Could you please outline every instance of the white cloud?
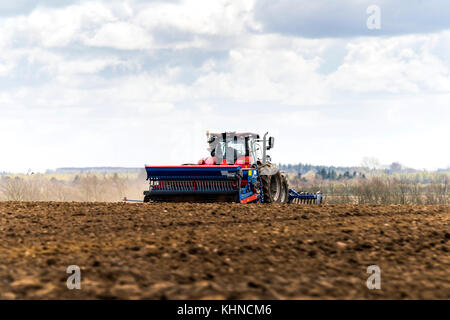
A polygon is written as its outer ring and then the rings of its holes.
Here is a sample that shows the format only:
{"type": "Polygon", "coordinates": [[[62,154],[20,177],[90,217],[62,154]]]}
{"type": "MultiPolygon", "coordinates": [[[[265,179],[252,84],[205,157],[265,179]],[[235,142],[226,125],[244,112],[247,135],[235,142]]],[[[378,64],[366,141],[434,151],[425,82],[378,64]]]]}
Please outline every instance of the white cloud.
{"type": "Polygon", "coordinates": [[[164,4],[158,3],[152,4],[137,15],[136,21],[140,24],[150,29],[158,28],[173,28],[185,32],[202,35],[233,36],[246,31],[247,28],[259,29],[258,25],[252,19],[252,9],[254,4],[254,0],[248,0],[236,2],[228,0],[210,1],[192,0],[174,4],[170,3],[164,4]]]}
{"type": "Polygon", "coordinates": [[[5,63],[0,61],[0,76],[4,76],[10,73],[14,67],[14,65],[7,62],[5,63]]]}
{"type": "Polygon", "coordinates": [[[83,43],[89,46],[98,47],[106,47],[124,50],[151,49],[152,45],[152,40],[150,35],[146,33],[144,29],[139,26],[126,22],[116,22],[112,23],[108,23],[101,26],[92,37],[83,34],[83,43]]]}
{"type": "Polygon", "coordinates": [[[229,52],[228,68],[220,72],[212,71],[199,77],[194,85],[201,96],[209,98],[216,97],[241,101],[276,101],[286,104],[316,104],[324,100],[323,94],[324,90],[320,83],[322,79],[315,71],[319,64],[318,58],[307,60],[301,55],[292,51],[281,49],[270,50],[258,49],[236,49],[229,52]]]}
{"type": "Polygon", "coordinates": [[[450,67],[432,53],[432,40],[425,36],[405,36],[383,39],[362,39],[348,44],[348,52],[343,63],[333,75],[329,77],[329,84],[338,89],[360,92],[416,93],[424,91],[447,91],[450,87],[450,67]]]}
{"type": "Polygon", "coordinates": [[[414,34],[394,37],[319,39],[263,32],[254,17],[254,1],[234,2],[224,0],[219,2],[183,1],[179,3],[153,2],[101,2],[87,1],[56,8],[40,6],[25,15],[11,16],[0,22],[0,136],[15,137],[5,142],[5,148],[12,152],[0,165],[0,170],[25,170],[34,165],[40,168],[75,165],[113,165],[138,166],[145,162],[160,163],[193,162],[204,155],[204,130],[233,130],[270,131],[278,140],[272,156],[275,162],[302,162],[343,165],[358,164],[364,155],[374,155],[385,162],[400,161],[410,166],[434,168],[447,165],[450,154],[442,145],[442,136],[450,136],[448,103],[450,86],[449,31],[424,35],[414,34]],[[414,149],[414,141],[425,145],[414,149]],[[27,154],[34,154],[32,165],[27,154]]]}

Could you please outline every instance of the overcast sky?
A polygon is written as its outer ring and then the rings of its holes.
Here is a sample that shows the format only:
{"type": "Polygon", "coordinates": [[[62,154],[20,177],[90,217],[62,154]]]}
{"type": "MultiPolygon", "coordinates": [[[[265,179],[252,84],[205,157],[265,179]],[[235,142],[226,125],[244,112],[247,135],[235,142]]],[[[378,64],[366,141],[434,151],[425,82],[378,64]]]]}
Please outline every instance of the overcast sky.
{"type": "Polygon", "coordinates": [[[339,165],[359,165],[364,156],[376,157],[385,164],[397,161],[409,167],[433,169],[447,167],[450,163],[450,2],[442,0],[367,1],[363,0],[331,1],[290,0],[190,1],[93,1],[18,0],[0,2],[0,171],[36,171],[65,166],[141,166],[145,164],[177,164],[196,161],[206,155],[205,130],[268,131],[276,138],[272,156],[273,162],[339,165]],[[367,7],[377,4],[381,11],[381,29],[369,29],[367,7]]]}

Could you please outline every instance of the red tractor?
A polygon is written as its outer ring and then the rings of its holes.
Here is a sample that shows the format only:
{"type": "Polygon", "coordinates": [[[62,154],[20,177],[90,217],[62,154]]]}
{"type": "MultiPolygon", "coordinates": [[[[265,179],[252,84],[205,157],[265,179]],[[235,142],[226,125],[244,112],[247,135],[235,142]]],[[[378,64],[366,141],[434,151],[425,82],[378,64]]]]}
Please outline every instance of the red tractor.
{"type": "Polygon", "coordinates": [[[219,133],[207,133],[207,137],[209,156],[200,160],[196,165],[189,164],[178,166],[146,166],[147,178],[150,182],[150,189],[144,192],[144,202],[167,201],[209,202],[222,201],[240,202],[241,203],[258,202],[270,203],[274,202],[283,203],[299,202],[306,203],[321,203],[323,196],[319,193],[315,194],[299,193],[289,188],[286,175],[276,165],[272,163],[267,151],[274,147],[274,137],[267,138],[268,132],[261,138],[259,134],[246,132],[242,133],[231,132],[219,133]]]}

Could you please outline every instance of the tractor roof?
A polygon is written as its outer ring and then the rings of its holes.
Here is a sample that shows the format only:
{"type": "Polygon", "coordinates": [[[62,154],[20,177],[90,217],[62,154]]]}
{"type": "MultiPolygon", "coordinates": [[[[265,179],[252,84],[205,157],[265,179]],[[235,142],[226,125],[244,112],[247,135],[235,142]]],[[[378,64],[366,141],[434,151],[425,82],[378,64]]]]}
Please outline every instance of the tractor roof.
{"type": "MultiPolygon", "coordinates": [[[[227,135],[232,134],[236,136],[241,136],[245,137],[250,136],[257,136],[255,137],[259,139],[259,134],[250,132],[226,132],[227,135]]],[[[222,133],[210,133],[210,135],[218,136],[222,136],[222,133]]]]}

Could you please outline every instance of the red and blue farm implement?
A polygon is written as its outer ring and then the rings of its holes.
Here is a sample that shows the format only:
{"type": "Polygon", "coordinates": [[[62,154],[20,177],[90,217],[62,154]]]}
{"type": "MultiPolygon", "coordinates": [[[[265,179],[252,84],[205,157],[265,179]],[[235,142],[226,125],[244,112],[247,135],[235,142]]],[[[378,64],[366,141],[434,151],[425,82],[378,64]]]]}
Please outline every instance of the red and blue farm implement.
{"type": "Polygon", "coordinates": [[[321,204],[323,194],[299,192],[289,189],[286,175],[278,169],[276,165],[270,163],[270,157],[266,154],[266,150],[270,150],[275,142],[273,138],[266,139],[267,132],[261,140],[260,135],[253,133],[239,133],[231,132],[216,134],[211,134],[207,132],[210,156],[201,160],[195,165],[167,166],[146,166],[147,179],[150,183],[149,190],[144,191],[144,202],[227,202],[250,203],[308,203],[321,204]]]}

